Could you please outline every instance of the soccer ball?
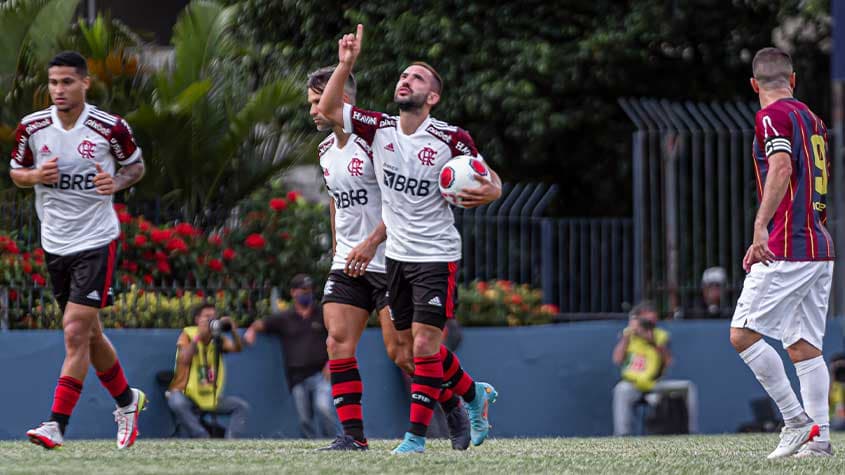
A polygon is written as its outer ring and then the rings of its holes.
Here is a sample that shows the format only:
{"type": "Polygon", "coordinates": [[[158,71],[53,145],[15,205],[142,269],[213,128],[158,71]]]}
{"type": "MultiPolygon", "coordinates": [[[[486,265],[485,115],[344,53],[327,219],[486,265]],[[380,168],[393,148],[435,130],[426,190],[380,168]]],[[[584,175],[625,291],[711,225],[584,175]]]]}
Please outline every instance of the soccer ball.
{"type": "Polygon", "coordinates": [[[456,194],[467,188],[477,188],[481,184],[473,177],[478,176],[486,178],[490,176],[489,170],[482,160],[474,157],[465,155],[456,157],[452,159],[444,165],[440,172],[439,187],[442,195],[445,200],[451,204],[459,207],[463,207],[461,200],[456,194]]]}

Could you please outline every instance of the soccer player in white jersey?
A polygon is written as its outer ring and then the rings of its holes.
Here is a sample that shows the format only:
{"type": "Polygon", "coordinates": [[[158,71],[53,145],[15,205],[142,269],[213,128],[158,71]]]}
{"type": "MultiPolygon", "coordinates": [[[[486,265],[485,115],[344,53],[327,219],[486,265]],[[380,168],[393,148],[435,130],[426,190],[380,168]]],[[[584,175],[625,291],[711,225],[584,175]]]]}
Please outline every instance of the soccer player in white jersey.
{"type": "MultiPolygon", "coordinates": [[[[490,384],[473,382],[464,372],[459,379],[447,369],[454,357],[442,344],[442,330],[448,318],[453,318],[456,294],[457,263],[461,257],[461,242],[450,207],[438,192],[439,171],[446,162],[457,155],[471,155],[481,158],[470,136],[466,131],[430,117],[429,112],[439,102],[443,84],[433,67],[421,62],[413,63],[402,72],[396,85],[394,99],[401,111],[398,117],[365,110],[343,103],[343,85],[350,73],[360,51],[364,28],[358,24],[358,31],[339,40],[339,63],[325,89],[318,110],[335,124],[342,124],[345,132],[354,133],[372,147],[382,193],[382,216],[387,229],[386,255],[389,304],[396,329],[401,332],[411,330],[413,339],[414,373],[411,398],[410,428],[394,453],[423,452],[433,405],[440,393],[441,381],[455,382],[452,389],[465,400],[471,423],[471,438],[474,445],[482,443],[490,431],[487,416],[488,403],[496,401],[497,393],[490,384]]],[[[480,186],[459,193],[464,205],[470,207],[488,204],[501,196],[501,182],[491,169],[492,180],[479,177],[480,186]]]]}
{"type": "MultiPolygon", "coordinates": [[[[333,264],[324,290],[323,313],[328,333],[327,346],[334,404],[344,431],[326,450],[365,450],[369,447],[364,433],[361,400],[363,388],[355,352],[370,313],[377,310],[388,355],[404,371],[413,375],[413,361],[410,334],[397,332],[392,323],[387,305],[384,248],[386,233],[381,216],[381,196],[370,146],[358,136],[344,132],[341,125],[333,125],[318,112],[317,105],[335,67],[324,67],[309,75],[307,89],[311,118],[320,131],[333,131],[318,147],[319,159],[327,189],[331,198],[330,205],[333,236],[333,264]]],[[[445,409],[453,449],[464,450],[470,445],[469,420],[458,398],[447,388],[438,400],[445,409]]],[[[355,78],[350,74],[344,86],[344,101],[351,104],[355,102],[356,89],[355,78]]]]}
{"type": "Polygon", "coordinates": [[[10,176],[16,185],[23,188],[35,187],[37,213],[41,222],[41,238],[54,295],[62,311],[66,354],[54,396],[50,420],[26,433],[31,441],[48,449],[62,447],[65,428],[80,396],[89,365],[93,365],[102,384],[114,398],[117,406],[114,416],[118,426],[117,445],[120,449],[131,446],[136,440],[138,415],[146,403],[145,393],[129,386],[113,346],[103,333],[97,310],[113,303],[112,282],[115,266],[116,240],[121,232],[113,204],[113,194],[138,182],[144,174],[143,160],[128,125],[122,118],[100,110],[86,102],[86,92],[90,84],[85,57],[75,52],[61,52],[48,64],[49,91],[54,106],[24,117],[17,129],[16,146],[12,153],[10,176]]]}

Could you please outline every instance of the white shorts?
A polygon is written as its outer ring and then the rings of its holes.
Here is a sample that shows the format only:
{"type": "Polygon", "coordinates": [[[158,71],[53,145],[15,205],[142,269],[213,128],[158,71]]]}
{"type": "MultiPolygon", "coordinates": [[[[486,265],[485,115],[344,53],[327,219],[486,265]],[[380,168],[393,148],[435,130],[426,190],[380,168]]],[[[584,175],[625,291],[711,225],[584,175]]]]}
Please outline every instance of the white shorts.
{"type": "Polygon", "coordinates": [[[802,339],[822,351],[833,271],[833,261],[775,261],[766,266],[760,263],[754,264],[746,277],[731,324],[735,328],[746,328],[769,337],[781,340],[785,349],[802,339]]]}

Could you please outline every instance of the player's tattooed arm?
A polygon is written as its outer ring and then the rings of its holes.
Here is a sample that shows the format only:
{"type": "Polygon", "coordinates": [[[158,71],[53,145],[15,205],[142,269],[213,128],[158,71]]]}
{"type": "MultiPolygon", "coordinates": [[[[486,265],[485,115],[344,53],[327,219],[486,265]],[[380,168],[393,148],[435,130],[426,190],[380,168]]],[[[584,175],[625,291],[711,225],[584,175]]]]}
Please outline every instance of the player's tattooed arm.
{"type": "Polygon", "coordinates": [[[139,161],[123,167],[113,176],[103,170],[99,164],[95,164],[97,174],[94,179],[94,184],[99,194],[104,195],[110,195],[130,187],[139,181],[145,175],[145,166],[142,158],[139,161]]]}

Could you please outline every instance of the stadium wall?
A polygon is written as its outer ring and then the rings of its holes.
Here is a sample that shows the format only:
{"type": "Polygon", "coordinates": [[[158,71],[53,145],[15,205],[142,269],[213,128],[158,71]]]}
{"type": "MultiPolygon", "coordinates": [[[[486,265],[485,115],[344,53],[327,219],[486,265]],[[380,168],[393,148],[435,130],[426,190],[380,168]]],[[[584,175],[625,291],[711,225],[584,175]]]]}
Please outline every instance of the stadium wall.
{"type": "MultiPolygon", "coordinates": [[[[476,379],[492,382],[500,392],[500,399],[490,411],[495,437],[572,436],[605,436],[612,432],[611,391],[619,376],[609,357],[624,322],[585,322],[561,325],[512,328],[467,328],[458,355],[476,379]]],[[[700,389],[700,426],[703,433],[734,432],[741,423],[753,420],[749,400],[764,396],[763,390],[729,345],[727,321],[668,322],[662,326],[671,332],[675,360],[666,377],[694,380],[700,389]]],[[[63,337],[58,331],[15,331],[0,333],[0,439],[20,439],[25,431],[47,418],[63,352],[63,337]]],[[[284,380],[279,341],[263,335],[256,344],[240,354],[226,355],[228,375],[226,393],[241,396],[252,405],[247,435],[251,437],[300,437],[294,408],[284,380]]],[[[118,350],[130,382],[146,391],[151,403],[141,421],[142,437],[169,437],[174,427],[155,373],[172,368],[177,330],[110,330],[106,332],[118,350]]],[[[405,430],[408,407],[401,376],[385,355],[378,328],[366,330],[358,355],[365,386],[364,409],[367,432],[370,437],[398,438],[405,430]]],[[[91,370],[67,433],[70,438],[110,438],[114,436],[113,403],[91,370]]],[[[825,341],[826,357],[843,350],[841,322],[831,321],[825,341]]],[[[798,388],[793,366],[786,365],[794,386],[798,388]]]]}

